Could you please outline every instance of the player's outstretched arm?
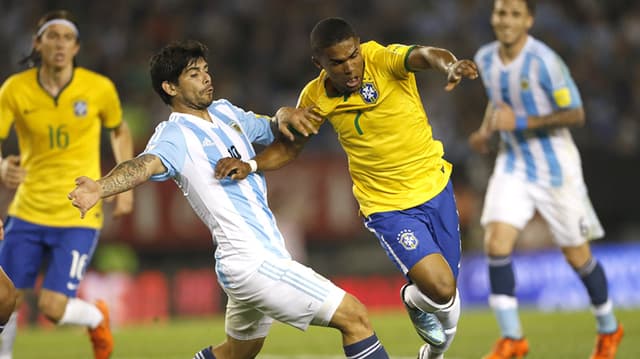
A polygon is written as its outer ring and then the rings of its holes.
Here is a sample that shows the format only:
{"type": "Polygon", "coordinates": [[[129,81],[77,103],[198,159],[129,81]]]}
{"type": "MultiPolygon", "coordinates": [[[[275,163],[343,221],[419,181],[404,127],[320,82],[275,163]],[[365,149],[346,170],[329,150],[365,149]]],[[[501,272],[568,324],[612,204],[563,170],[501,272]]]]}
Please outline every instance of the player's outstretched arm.
{"type": "Polygon", "coordinates": [[[430,69],[435,69],[447,74],[447,85],[444,90],[450,91],[455,88],[463,78],[476,79],[478,76],[478,70],[476,64],[471,60],[465,59],[459,60],[448,50],[440,48],[424,46],[419,46],[409,53],[407,61],[408,68],[414,71],[420,71],[430,69]]]}
{"type": "Polygon", "coordinates": [[[511,131],[518,130],[545,129],[563,127],[577,127],[584,125],[584,111],[582,107],[559,110],[544,116],[516,116],[512,109],[508,104],[500,103],[494,106],[491,127],[494,130],[511,131]]]}
{"type": "Polygon", "coordinates": [[[108,197],[122,192],[127,191],[148,180],[152,175],[166,172],[166,169],[158,157],[150,154],[149,153],[121,163],[116,166],[105,176],[95,181],[87,177],[80,177],[76,179],[76,188],[68,194],[68,198],[72,201],[72,205],[80,210],[82,219],[89,209],[90,209],[102,198],[108,197]]]}
{"type": "Polygon", "coordinates": [[[315,113],[313,107],[303,108],[281,107],[276,113],[274,119],[278,126],[279,131],[287,138],[291,141],[294,141],[297,134],[307,137],[311,134],[317,134],[320,126],[324,121],[322,117],[315,113]]]}

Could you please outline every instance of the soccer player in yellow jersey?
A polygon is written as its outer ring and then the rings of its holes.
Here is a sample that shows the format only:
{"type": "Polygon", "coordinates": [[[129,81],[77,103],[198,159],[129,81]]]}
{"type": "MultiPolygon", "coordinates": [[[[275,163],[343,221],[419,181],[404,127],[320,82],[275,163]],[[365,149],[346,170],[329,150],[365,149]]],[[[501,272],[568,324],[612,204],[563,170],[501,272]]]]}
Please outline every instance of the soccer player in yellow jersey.
{"type": "MultiPolygon", "coordinates": [[[[80,220],[65,196],[72,189],[75,177],[88,173],[100,177],[100,135],[102,126],[111,130],[111,143],[116,161],[120,162],[132,157],[133,148],[131,134],[122,117],[121,105],[114,85],[108,78],[75,65],[75,57],[80,48],[78,28],[68,11],[55,11],[46,14],[39,21],[33,42],[33,53],[27,58],[35,66],[8,78],[0,89],[0,139],[6,139],[13,124],[18,140],[20,155],[4,156],[0,164],[0,179],[5,186],[17,190],[9,208],[4,243],[0,252],[0,264],[18,289],[17,309],[24,298],[24,291],[33,287],[41,265],[46,261],[48,265],[38,300],[38,308],[51,321],[58,324],[73,324],[87,326],[93,343],[95,358],[102,359],[108,358],[113,348],[113,340],[109,329],[108,310],[102,301],[92,304],[76,298],[76,291],[96,247],[103,218],[102,209],[98,206],[84,218],[80,220]]],[[[0,358],[10,358],[16,331],[15,312],[3,331],[0,358]]],[[[115,198],[114,216],[130,213],[134,196],[129,192],[115,198]]]]}
{"type": "MultiPolygon", "coordinates": [[[[471,60],[458,60],[450,51],[432,47],[397,45],[384,46],[372,41],[362,44],[350,25],[341,18],[329,18],[319,22],[310,34],[313,61],[321,71],[318,77],[307,84],[300,95],[298,107],[316,113],[332,124],[347,155],[354,191],[366,227],[376,235],[389,257],[410,282],[402,288],[401,296],[417,332],[427,343],[420,350],[421,358],[441,358],[453,339],[460,311],[456,282],[461,251],[457,212],[450,177],[452,166],[443,157],[442,143],[433,139],[430,126],[417,88],[414,72],[433,68],[447,75],[447,90],[451,90],[465,77],[473,79],[477,77],[477,68],[471,60]]],[[[255,157],[259,170],[269,170],[281,167],[298,154],[307,138],[298,135],[296,140],[276,142],[255,157]]],[[[289,126],[302,135],[316,131],[317,123],[300,121],[280,122],[280,131],[293,139],[289,126]]],[[[235,170],[234,178],[243,178],[249,170],[248,166],[229,167],[225,161],[219,161],[219,173],[225,174],[235,170]]],[[[290,119],[301,119],[305,116],[291,116],[290,119]]]]}

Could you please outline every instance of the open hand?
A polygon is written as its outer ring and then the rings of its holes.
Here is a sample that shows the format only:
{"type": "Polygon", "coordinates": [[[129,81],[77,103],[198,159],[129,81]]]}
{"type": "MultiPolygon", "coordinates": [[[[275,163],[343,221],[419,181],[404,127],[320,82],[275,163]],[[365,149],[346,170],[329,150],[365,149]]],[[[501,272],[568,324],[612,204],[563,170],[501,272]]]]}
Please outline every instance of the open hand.
{"type": "Polygon", "coordinates": [[[447,77],[448,83],[445,88],[446,91],[450,91],[454,89],[460,82],[464,77],[471,79],[476,79],[478,76],[478,71],[477,66],[472,60],[464,59],[463,60],[459,60],[452,64],[448,68],[448,72],[447,77]]]}
{"type": "Polygon", "coordinates": [[[287,138],[292,141],[296,140],[293,132],[296,132],[306,137],[307,137],[311,134],[317,134],[320,126],[323,123],[324,119],[314,111],[314,107],[301,108],[283,107],[277,111],[276,115],[279,131],[287,138]]]}

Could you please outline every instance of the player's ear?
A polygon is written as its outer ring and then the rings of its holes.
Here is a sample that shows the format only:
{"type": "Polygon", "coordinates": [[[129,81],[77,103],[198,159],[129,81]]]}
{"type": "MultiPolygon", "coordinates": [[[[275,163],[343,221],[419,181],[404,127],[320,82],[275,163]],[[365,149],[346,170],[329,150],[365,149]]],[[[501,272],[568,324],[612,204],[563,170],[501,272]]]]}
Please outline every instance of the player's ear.
{"type": "Polygon", "coordinates": [[[314,56],[311,57],[312,62],[318,69],[322,69],[322,67],[320,63],[316,57],[314,56]]]}
{"type": "Polygon", "coordinates": [[[37,51],[39,51],[39,47],[41,43],[41,38],[36,36],[33,36],[32,44],[32,48],[37,51]]]}
{"type": "Polygon", "coordinates": [[[164,92],[173,97],[174,96],[177,94],[176,85],[168,81],[163,81],[161,85],[161,86],[164,91],[164,92]]]}
{"type": "Polygon", "coordinates": [[[531,29],[534,23],[534,17],[531,15],[529,15],[526,21],[527,30],[531,29]]]}

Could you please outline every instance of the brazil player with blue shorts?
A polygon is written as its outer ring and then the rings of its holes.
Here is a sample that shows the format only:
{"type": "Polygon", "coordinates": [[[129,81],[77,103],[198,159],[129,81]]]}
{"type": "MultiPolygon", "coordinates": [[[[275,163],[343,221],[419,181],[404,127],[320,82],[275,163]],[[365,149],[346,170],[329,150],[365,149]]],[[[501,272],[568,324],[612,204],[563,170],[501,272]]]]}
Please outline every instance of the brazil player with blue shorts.
{"type": "MultiPolygon", "coordinates": [[[[23,301],[25,290],[33,288],[42,265],[47,264],[37,302],[41,313],[54,323],[86,326],[89,330],[96,359],[107,359],[113,349],[113,339],[109,327],[108,308],[104,302],[88,303],[76,297],[77,290],[94,252],[104,217],[100,204],[83,219],[78,218],[76,211],[66,200],[66,195],[73,187],[73,180],[86,172],[96,177],[100,174],[100,143],[102,127],[110,130],[113,153],[117,162],[132,158],[133,147],[130,132],[122,117],[121,105],[114,84],[107,77],[75,65],[75,57],[80,48],[80,36],[78,28],[69,12],[61,10],[48,13],[41,18],[35,31],[32,54],[26,59],[33,66],[8,78],[0,89],[0,139],[5,140],[14,126],[21,154],[4,156],[0,163],[0,179],[5,186],[17,190],[8,210],[8,218],[5,224],[6,237],[0,251],[0,264],[18,290],[17,309],[23,301]]],[[[10,358],[16,333],[16,314],[14,313],[4,329],[0,351],[0,358],[10,358]]],[[[114,216],[128,213],[132,210],[133,194],[127,193],[116,198],[114,216]]]]}
{"type": "Polygon", "coordinates": [[[469,138],[472,147],[482,153],[488,153],[487,141],[494,134],[499,134],[500,144],[493,172],[488,184],[481,221],[485,229],[485,250],[488,256],[490,287],[489,304],[495,313],[501,333],[500,339],[485,359],[520,358],[527,354],[529,347],[520,323],[515,292],[516,281],[511,256],[516,241],[520,232],[537,211],[551,229],[555,244],[560,247],[566,260],[581,279],[590,298],[597,325],[597,340],[591,359],[614,359],[624,329],[616,319],[608,293],[607,279],[602,266],[592,255],[588,241],[604,236],[604,232],[590,201],[583,178],[580,156],[568,127],[583,125],[585,118],[579,91],[567,67],[558,55],[542,42],[528,34],[534,20],[535,2],[531,0],[494,0],[491,21],[497,40],[481,47],[475,57],[489,99],[482,124],[469,138]]]}
{"type": "MultiPolygon", "coordinates": [[[[278,130],[269,117],[257,115],[242,109],[223,99],[213,101],[214,89],[206,58],[207,48],[200,43],[192,40],[168,44],[152,57],[150,64],[151,80],[154,89],[172,111],[169,119],[158,125],[144,152],[134,159],[119,164],[106,176],[96,180],[83,176],[76,180],[77,187],[69,195],[72,204],[80,209],[82,216],[87,216],[98,200],[130,189],[148,180],[157,181],[174,180],[196,213],[211,231],[215,247],[215,269],[219,283],[228,297],[225,314],[226,341],[214,347],[209,346],[196,353],[194,359],[245,359],[256,358],[275,319],[304,331],[311,325],[337,328],[341,331],[345,354],[347,358],[386,359],[388,355],[374,333],[363,305],[354,297],[311,269],[293,260],[284,245],[284,240],[267,202],[265,175],[256,171],[254,144],[267,145],[273,141],[278,130]],[[222,159],[233,171],[222,173],[215,168],[222,159]],[[235,173],[240,170],[247,180],[235,181],[235,173]]],[[[294,109],[282,116],[315,116],[308,112],[294,109]]]]}
{"type": "MultiPolygon", "coordinates": [[[[473,79],[477,77],[476,65],[470,60],[459,60],[448,50],[430,47],[395,44],[384,46],[373,41],[362,43],[350,25],[341,18],[326,18],[315,25],[310,37],[313,63],[321,70],[319,76],[305,86],[299,98],[298,107],[316,113],[332,125],[347,156],[355,197],[358,201],[365,225],[377,238],[391,260],[410,282],[402,288],[401,298],[418,333],[427,343],[420,348],[420,358],[442,358],[454,337],[460,312],[460,303],[456,285],[461,252],[458,216],[450,177],[453,166],[444,159],[443,144],[434,138],[417,86],[414,72],[431,69],[444,73],[448,81],[447,90],[451,90],[465,77],[473,79]]],[[[259,154],[255,159],[260,169],[269,170],[278,168],[297,156],[301,148],[296,142],[278,142],[259,154]]],[[[317,131],[318,123],[310,122],[280,121],[279,125],[282,132],[294,138],[289,126],[302,138],[317,131]]]]}

